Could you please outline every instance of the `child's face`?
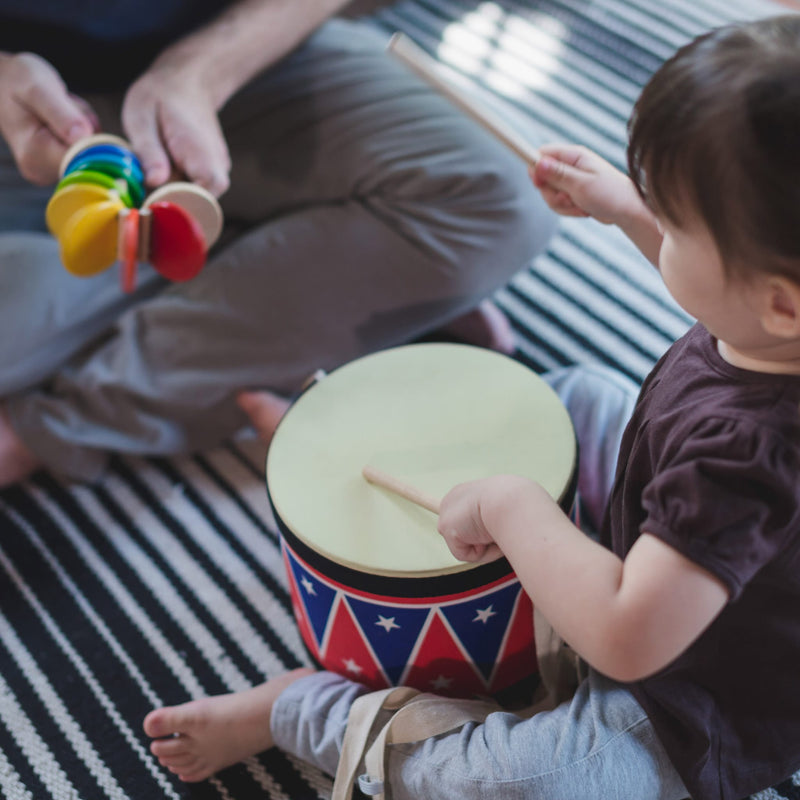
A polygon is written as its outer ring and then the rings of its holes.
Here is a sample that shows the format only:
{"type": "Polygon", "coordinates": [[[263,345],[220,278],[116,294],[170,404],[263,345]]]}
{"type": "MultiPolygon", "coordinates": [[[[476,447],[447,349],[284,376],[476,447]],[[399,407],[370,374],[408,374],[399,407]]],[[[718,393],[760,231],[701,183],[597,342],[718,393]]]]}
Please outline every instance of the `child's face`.
{"type": "Polygon", "coordinates": [[[664,236],[659,256],[659,268],[666,287],[680,306],[699,321],[717,338],[735,347],[746,349],[762,342],[764,334],[756,309],[754,285],[727,275],[718,249],[706,226],[695,217],[679,227],[664,219],[658,220],[664,236]]]}

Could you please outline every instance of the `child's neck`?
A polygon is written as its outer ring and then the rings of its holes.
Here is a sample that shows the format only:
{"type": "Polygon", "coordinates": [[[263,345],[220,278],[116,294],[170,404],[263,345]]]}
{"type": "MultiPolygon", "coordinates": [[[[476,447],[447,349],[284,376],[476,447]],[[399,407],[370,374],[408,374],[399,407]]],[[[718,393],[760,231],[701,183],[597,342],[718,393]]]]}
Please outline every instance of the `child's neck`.
{"type": "Polygon", "coordinates": [[[755,351],[746,351],[735,348],[723,341],[718,339],[717,344],[718,351],[724,360],[735,367],[755,372],[793,375],[800,374],[800,342],[792,340],[783,344],[773,346],[767,349],[755,351]]]}

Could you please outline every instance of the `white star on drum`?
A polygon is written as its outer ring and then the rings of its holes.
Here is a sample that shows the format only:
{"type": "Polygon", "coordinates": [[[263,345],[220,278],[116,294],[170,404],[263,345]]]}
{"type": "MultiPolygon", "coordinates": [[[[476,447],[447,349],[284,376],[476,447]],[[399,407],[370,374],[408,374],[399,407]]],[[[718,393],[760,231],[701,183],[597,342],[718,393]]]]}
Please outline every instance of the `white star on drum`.
{"type": "Polygon", "coordinates": [[[314,585],[305,575],[301,579],[301,583],[306,591],[310,595],[317,595],[315,590],[314,585]]]}
{"type": "Polygon", "coordinates": [[[452,682],[452,678],[448,678],[443,675],[440,675],[435,679],[430,682],[431,687],[435,690],[441,690],[449,688],[452,682]]]}
{"type": "Polygon", "coordinates": [[[476,617],[471,621],[476,622],[481,622],[485,624],[489,619],[491,617],[496,615],[498,613],[493,611],[493,605],[491,605],[485,609],[479,610],[478,609],[476,617]]]}
{"type": "Polygon", "coordinates": [[[387,633],[394,629],[399,629],[402,627],[395,623],[395,617],[385,617],[379,614],[378,617],[378,621],[374,624],[384,628],[387,633]]]}
{"type": "Polygon", "coordinates": [[[343,659],[343,663],[347,672],[354,674],[360,674],[362,671],[362,669],[353,659],[349,658],[347,659],[343,659]]]}

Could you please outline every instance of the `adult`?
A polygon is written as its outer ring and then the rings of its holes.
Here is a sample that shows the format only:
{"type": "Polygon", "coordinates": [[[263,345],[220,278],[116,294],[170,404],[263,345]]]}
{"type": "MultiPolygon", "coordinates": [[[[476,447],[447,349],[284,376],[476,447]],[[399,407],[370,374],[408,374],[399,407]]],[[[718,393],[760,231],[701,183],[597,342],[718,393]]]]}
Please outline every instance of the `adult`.
{"type": "Polygon", "coordinates": [[[136,4],[0,0],[0,170],[0,486],[18,481],[40,464],[73,479],[93,480],[102,474],[109,452],[171,454],[214,446],[242,427],[267,396],[254,389],[290,396],[315,369],[330,369],[362,354],[412,339],[450,321],[475,322],[471,311],[542,249],[553,229],[553,219],[530,185],[524,167],[485,133],[383,52],[386,38],[362,20],[336,18],[346,0],[158,0],[136,4]],[[44,211],[67,146],[98,130],[124,135],[142,162],[148,187],[157,187],[177,171],[220,197],[227,228],[200,275],[187,283],[169,285],[149,267],[141,265],[135,292],[123,294],[115,268],[83,280],[60,268],[57,244],[44,227],[44,211]]]}

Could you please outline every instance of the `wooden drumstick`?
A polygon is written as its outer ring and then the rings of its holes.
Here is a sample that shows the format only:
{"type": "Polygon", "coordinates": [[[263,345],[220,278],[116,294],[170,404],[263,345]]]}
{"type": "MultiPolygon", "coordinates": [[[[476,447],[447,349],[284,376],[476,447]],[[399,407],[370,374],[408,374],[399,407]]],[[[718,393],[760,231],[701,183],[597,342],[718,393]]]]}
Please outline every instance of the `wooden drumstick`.
{"type": "Polygon", "coordinates": [[[440,508],[440,501],[434,497],[412,486],[377,468],[367,465],[362,470],[362,474],[367,481],[386,489],[438,515],[440,508]]]}
{"type": "Polygon", "coordinates": [[[536,164],[540,158],[540,153],[515,130],[464,92],[458,89],[442,77],[438,63],[407,36],[399,32],[393,34],[387,46],[388,50],[419,76],[425,80],[434,88],[447,97],[457,106],[485,128],[525,161],[532,165],[536,164]]]}

